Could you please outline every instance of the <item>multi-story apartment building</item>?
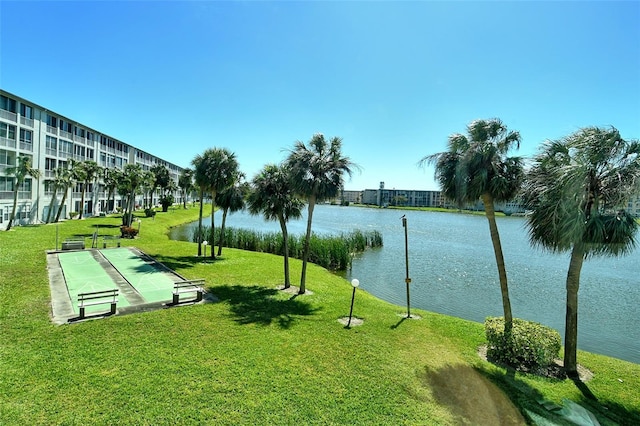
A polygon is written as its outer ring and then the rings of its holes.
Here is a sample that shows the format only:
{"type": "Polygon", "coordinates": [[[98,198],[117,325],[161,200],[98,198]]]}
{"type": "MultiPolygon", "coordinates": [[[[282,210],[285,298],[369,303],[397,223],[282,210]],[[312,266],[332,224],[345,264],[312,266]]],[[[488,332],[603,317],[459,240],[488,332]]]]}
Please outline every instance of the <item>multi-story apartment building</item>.
{"type": "MultiPolygon", "coordinates": [[[[0,229],[6,228],[13,206],[14,178],[7,175],[7,168],[17,165],[19,158],[25,156],[30,157],[32,166],[40,171],[40,177],[36,179],[27,177],[19,189],[15,224],[39,223],[46,218],[53,193],[51,183],[54,176],[54,170],[59,167],[66,167],[71,159],[78,161],[90,160],[105,168],[116,168],[121,169],[127,164],[140,164],[143,170],[148,170],[155,164],[165,165],[176,183],[182,169],[176,165],[154,156],[131,145],[116,139],[39,105],[0,89],[0,229]]],[[[108,205],[107,194],[102,181],[98,180],[86,189],[84,206],[80,206],[81,198],[81,187],[78,183],[70,191],[63,207],[63,217],[68,217],[70,212],[79,212],[82,207],[84,213],[89,215],[112,210],[123,203],[121,199],[116,199],[116,206],[108,205]]],[[[58,196],[54,205],[56,209],[62,197],[58,196]]]]}
{"type": "Polygon", "coordinates": [[[387,206],[427,207],[438,207],[442,205],[441,191],[423,190],[412,190],[390,189],[385,189],[384,182],[380,182],[380,189],[365,189],[362,194],[362,203],[386,207],[387,206]]]}

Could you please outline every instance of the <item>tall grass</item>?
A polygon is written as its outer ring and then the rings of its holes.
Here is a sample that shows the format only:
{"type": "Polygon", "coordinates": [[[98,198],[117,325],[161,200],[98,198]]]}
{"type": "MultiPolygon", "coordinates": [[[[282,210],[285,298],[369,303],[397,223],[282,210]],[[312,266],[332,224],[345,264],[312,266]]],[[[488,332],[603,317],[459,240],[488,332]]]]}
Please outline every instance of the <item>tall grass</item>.
{"type": "MultiPolygon", "coordinates": [[[[311,234],[309,261],[328,269],[335,270],[345,270],[351,267],[352,258],[355,253],[363,252],[368,248],[374,248],[383,246],[382,234],[378,231],[366,231],[357,230],[346,233],[341,233],[337,235],[325,235],[311,234]]],[[[284,247],[282,234],[277,232],[263,232],[239,228],[227,227],[224,231],[224,247],[281,255],[284,255],[284,247]]],[[[301,259],[303,250],[305,235],[290,235],[288,239],[289,257],[301,259]]],[[[203,226],[202,233],[203,240],[220,242],[220,228],[215,228],[215,235],[212,235],[211,227],[203,226]]],[[[195,228],[192,237],[193,242],[198,242],[198,232],[195,228]]]]}

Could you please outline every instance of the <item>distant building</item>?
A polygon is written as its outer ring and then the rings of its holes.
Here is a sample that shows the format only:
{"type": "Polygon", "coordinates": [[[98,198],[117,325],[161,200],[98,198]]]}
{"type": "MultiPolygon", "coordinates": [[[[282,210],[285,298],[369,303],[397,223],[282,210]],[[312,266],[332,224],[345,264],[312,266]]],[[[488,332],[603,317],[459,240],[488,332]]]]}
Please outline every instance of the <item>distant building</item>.
{"type": "Polygon", "coordinates": [[[441,191],[423,190],[385,189],[384,182],[380,182],[380,186],[378,190],[370,189],[365,189],[362,193],[362,204],[376,205],[381,207],[394,206],[417,207],[437,207],[442,206],[442,202],[441,191]]]}

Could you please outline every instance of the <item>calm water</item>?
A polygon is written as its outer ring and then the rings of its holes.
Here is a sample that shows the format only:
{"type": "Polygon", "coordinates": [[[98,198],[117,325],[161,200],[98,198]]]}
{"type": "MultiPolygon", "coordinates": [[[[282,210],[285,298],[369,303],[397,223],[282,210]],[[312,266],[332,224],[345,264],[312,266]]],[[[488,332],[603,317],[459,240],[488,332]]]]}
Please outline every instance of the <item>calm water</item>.
{"type": "MultiPolygon", "coordinates": [[[[406,213],[408,225],[409,267],[411,279],[411,306],[480,322],[488,316],[502,316],[502,309],[497,270],[485,216],[321,205],[316,207],[313,220],[313,232],[334,234],[342,231],[375,229],[383,234],[384,248],[367,251],[354,259],[352,270],[346,274],[346,279],[359,278],[362,288],[382,299],[403,306],[406,312],[404,231],[400,217],[406,213]]],[[[583,265],[579,295],[579,348],[640,364],[640,284],[640,250],[630,255],[622,258],[591,259],[583,265]]],[[[563,333],[565,309],[565,282],[569,259],[568,255],[553,255],[533,248],[529,245],[523,218],[506,217],[497,219],[504,252],[514,316],[543,323],[563,333]]],[[[277,222],[266,222],[245,212],[228,215],[226,226],[280,232],[277,222]]],[[[306,219],[289,222],[289,233],[305,234],[306,219]]],[[[172,238],[183,239],[187,228],[197,227],[197,223],[174,230],[172,238]]],[[[217,212],[215,225],[222,223],[217,212]]]]}

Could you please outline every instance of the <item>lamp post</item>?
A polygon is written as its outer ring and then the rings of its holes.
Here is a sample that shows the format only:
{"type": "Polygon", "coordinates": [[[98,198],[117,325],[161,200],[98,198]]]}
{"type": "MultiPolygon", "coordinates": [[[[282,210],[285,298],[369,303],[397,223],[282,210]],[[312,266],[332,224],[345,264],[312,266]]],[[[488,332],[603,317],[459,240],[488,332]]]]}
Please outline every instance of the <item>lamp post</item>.
{"type": "Polygon", "coordinates": [[[206,240],[202,242],[202,244],[204,247],[204,256],[206,259],[207,254],[206,256],[206,248],[208,244],[208,240],[207,242],[206,240]]]}
{"type": "Polygon", "coordinates": [[[138,234],[140,230],[141,222],[142,222],[140,218],[137,219],[138,227],[138,234]]]}
{"type": "Polygon", "coordinates": [[[351,323],[352,316],[356,289],[359,285],[359,280],[354,278],[353,280],[352,278],[351,284],[353,288],[351,304],[349,318],[348,322],[346,327],[349,328],[351,323]]]}
{"type": "Polygon", "coordinates": [[[411,318],[410,309],[410,288],[409,284],[411,283],[411,279],[409,276],[409,272],[408,249],[408,233],[407,220],[406,215],[401,216],[402,221],[402,225],[404,229],[405,241],[405,253],[406,275],[405,281],[406,285],[407,305],[407,318],[411,318]]]}

